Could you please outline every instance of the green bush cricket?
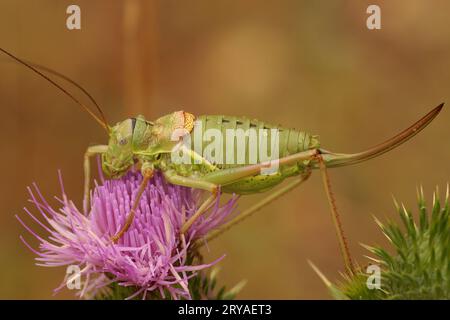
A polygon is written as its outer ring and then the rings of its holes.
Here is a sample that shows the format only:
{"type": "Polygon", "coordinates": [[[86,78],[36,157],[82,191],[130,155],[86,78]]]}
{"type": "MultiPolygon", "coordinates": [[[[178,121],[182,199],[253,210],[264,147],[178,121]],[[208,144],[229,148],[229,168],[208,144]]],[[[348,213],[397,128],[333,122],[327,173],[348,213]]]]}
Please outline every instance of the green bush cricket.
{"type": "MultiPolygon", "coordinates": [[[[84,157],[84,205],[86,213],[90,191],[90,157],[100,154],[103,171],[108,178],[119,178],[135,166],[139,167],[144,177],[131,210],[124,220],[123,226],[110,238],[114,242],[118,242],[131,225],[142,194],[155,171],[160,171],[169,183],[200,189],[210,192],[210,196],[204,201],[191,218],[187,220],[180,231],[182,236],[196,220],[203,215],[215,201],[219,192],[239,194],[248,194],[271,191],[266,198],[252,206],[220,228],[209,234],[204,241],[212,239],[272,201],[298,186],[308,179],[313,169],[321,169],[323,180],[345,265],[348,272],[352,273],[354,269],[336,208],[326,169],[354,164],[373,158],[391,150],[411,138],[425,127],[436,117],[443,107],[443,103],[437,106],[415,123],[390,139],[363,152],[348,154],[331,152],[321,148],[317,137],[305,132],[273,125],[261,121],[238,117],[218,115],[206,115],[197,117],[187,112],[179,111],[168,114],[154,121],[148,121],[142,116],[127,119],[112,126],[108,125],[105,117],[99,106],[86,90],[72,80],[48,68],[27,62],[0,48],[2,52],[33,71],[61,90],[92,116],[108,132],[109,140],[108,145],[99,145],[88,147],[84,157]],[[279,147],[279,158],[267,161],[249,162],[251,145],[246,145],[244,150],[239,150],[245,160],[240,163],[213,163],[203,155],[191,149],[184,148],[181,142],[184,135],[196,136],[197,130],[214,129],[224,133],[226,129],[247,131],[252,128],[276,130],[279,147]],[[73,84],[85,93],[95,105],[99,113],[100,117],[45,74],[43,72],[59,77],[73,84]],[[172,161],[174,151],[181,151],[192,161],[188,163],[176,163],[172,161]],[[276,163],[278,170],[271,174],[263,174],[262,170],[272,166],[276,163]],[[274,192],[273,188],[287,178],[292,180],[274,192]],[[176,130],[181,130],[185,133],[174,138],[176,130]]],[[[202,148],[207,147],[207,141],[202,141],[202,148]]],[[[197,241],[197,245],[201,246],[202,242],[197,241]]]]}

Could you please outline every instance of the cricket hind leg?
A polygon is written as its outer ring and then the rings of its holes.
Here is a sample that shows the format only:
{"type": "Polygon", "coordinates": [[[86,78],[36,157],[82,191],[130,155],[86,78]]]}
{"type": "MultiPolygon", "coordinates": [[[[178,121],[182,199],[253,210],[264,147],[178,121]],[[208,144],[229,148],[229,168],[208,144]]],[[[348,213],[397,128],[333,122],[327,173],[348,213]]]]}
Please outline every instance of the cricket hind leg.
{"type": "MultiPolygon", "coordinates": [[[[219,185],[225,185],[230,184],[240,179],[260,173],[262,169],[272,166],[274,163],[279,166],[292,164],[307,160],[312,161],[317,161],[322,175],[325,189],[330,206],[333,220],[338,238],[340,248],[344,261],[344,263],[348,273],[352,274],[355,270],[348,247],[347,241],[345,236],[337,209],[335,200],[331,190],[331,186],[324,160],[320,149],[313,149],[287,156],[277,160],[248,166],[227,169],[210,173],[203,178],[204,180],[215,183],[219,185]]],[[[250,214],[254,212],[251,210],[250,214]]]]}
{"type": "MultiPolygon", "coordinates": [[[[275,165],[291,164],[305,160],[311,160],[321,151],[314,149],[285,157],[278,160],[270,161],[262,163],[235,168],[231,168],[218,171],[215,171],[200,178],[183,177],[174,173],[166,172],[165,176],[169,183],[208,190],[213,193],[201,206],[197,211],[182,227],[181,233],[184,234],[195,221],[207,210],[217,197],[219,186],[224,186],[232,183],[240,179],[258,174],[263,170],[275,165]]],[[[251,211],[248,215],[252,215],[251,211]]],[[[292,188],[296,185],[294,184],[291,188],[292,188]]]]}
{"type": "Polygon", "coordinates": [[[90,158],[95,155],[102,154],[106,152],[108,147],[107,145],[98,145],[94,146],[88,147],[85,153],[84,158],[84,191],[83,206],[84,214],[87,215],[88,211],[90,192],[91,169],[90,158]]]}
{"type": "Polygon", "coordinates": [[[219,186],[222,186],[230,184],[240,179],[254,175],[259,173],[263,170],[271,167],[275,165],[278,166],[285,164],[289,164],[312,159],[320,152],[318,149],[313,149],[275,160],[262,163],[235,168],[231,168],[212,172],[200,178],[178,176],[175,172],[169,171],[165,172],[164,174],[167,181],[173,184],[206,190],[211,192],[212,194],[188,220],[182,227],[181,234],[184,234],[195,221],[208,210],[217,198],[219,191],[219,186]]]}
{"type": "Polygon", "coordinates": [[[207,242],[212,240],[219,236],[228,230],[232,227],[240,223],[251,216],[258,211],[263,207],[268,204],[274,201],[285,194],[299,186],[309,178],[311,174],[311,171],[307,171],[307,172],[301,175],[300,178],[294,178],[296,179],[285,186],[280,188],[272,193],[249,208],[245,210],[240,214],[236,217],[219,228],[209,233],[205,238],[197,240],[195,244],[196,247],[200,247],[207,242]]]}
{"type": "Polygon", "coordinates": [[[343,258],[345,267],[348,274],[351,275],[355,274],[355,269],[348,245],[337,208],[335,199],[331,189],[331,184],[325,163],[321,155],[317,155],[317,159],[320,171],[321,171],[322,179],[327,198],[331,211],[332,217],[339,243],[340,250],[343,258]]]}
{"type": "Polygon", "coordinates": [[[278,159],[256,164],[253,164],[214,171],[202,177],[203,180],[219,185],[224,186],[232,183],[244,178],[255,175],[262,174],[263,170],[267,170],[271,168],[279,168],[284,165],[290,165],[304,161],[312,160],[316,159],[316,156],[320,154],[320,149],[312,149],[294,154],[278,159]]]}

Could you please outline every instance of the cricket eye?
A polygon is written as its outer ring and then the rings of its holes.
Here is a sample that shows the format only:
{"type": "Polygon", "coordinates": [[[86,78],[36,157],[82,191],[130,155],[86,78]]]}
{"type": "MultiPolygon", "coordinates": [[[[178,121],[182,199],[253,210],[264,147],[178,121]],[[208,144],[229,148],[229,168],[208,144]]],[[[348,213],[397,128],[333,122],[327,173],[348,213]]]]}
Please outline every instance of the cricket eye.
{"type": "Polygon", "coordinates": [[[124,138],[119,140],[119,145],[123,146],[127,144],[128,142],[128,140],[124,138]]]}

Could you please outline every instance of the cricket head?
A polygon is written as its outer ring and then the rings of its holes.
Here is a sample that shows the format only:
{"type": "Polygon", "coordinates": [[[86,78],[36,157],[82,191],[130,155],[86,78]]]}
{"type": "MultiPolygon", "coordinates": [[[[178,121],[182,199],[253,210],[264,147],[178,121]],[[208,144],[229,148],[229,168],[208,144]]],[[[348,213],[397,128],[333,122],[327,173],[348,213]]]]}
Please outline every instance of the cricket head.
{"type": "Polygon", "coordinates": [[[136,119],[132,118],[118,123],[114,126],[110,128],[110,136],[108,145],[108,149],[102,156],[102,169],[107,176],[113,178],[117,178],[123,175],[134,164],[133,155],[133,133],[136,122],[136,119]]]}
{"type": "Polygon", "coordinates": [[[162,117],[153,122],[148,121],[142,116],[131,118],[121,122],[110,128],[110,136],[108,145],[108,149],[102,156],[102,169],[107,176],[113,178],[117,178],[125,174],[135,161],[134,156],[137,153],[144,156],[148,159],[162,153],[170,153],[179,143],[184,135],[188,134],[193,130],[195,117],[191,114],[183,111],[177,111],[162,117]]]}

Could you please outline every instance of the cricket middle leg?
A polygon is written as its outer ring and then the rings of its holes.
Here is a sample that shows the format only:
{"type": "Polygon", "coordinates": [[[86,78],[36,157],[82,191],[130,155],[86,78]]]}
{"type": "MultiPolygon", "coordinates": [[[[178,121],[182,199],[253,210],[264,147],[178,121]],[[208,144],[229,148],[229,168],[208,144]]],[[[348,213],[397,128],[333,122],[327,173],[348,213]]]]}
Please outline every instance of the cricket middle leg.
{"type": "Polygon", "coordinates": [[[139,187],[138,192],[131,209],[129,213],[127,214],[126,218],[125,223],[122,227],[111,239],[114,243],[117,243],[118,241],[129,228],[130,227],[132,223],[141,198],[147,186],[149,181],[153,176],[154,172],[151,168],[147,170],[143,170],[142,175],[143,175],[143,179],[139,187]]]}
{"type": "Polygon", "coordinates": [[[172,171],[167,171],[163,173],[165,177],[168,182],[177,185],[200,189],[211,192],[211,194],[201,205],[196,211],[183,225],[181,229],[181,234],[184,235],[187,231],[197,219],[207,211],[217,198],[219,192],[219,188],[216,184],[206,181],[205,181],[200,178],[186,177],[178,175],[172,171]]]}

